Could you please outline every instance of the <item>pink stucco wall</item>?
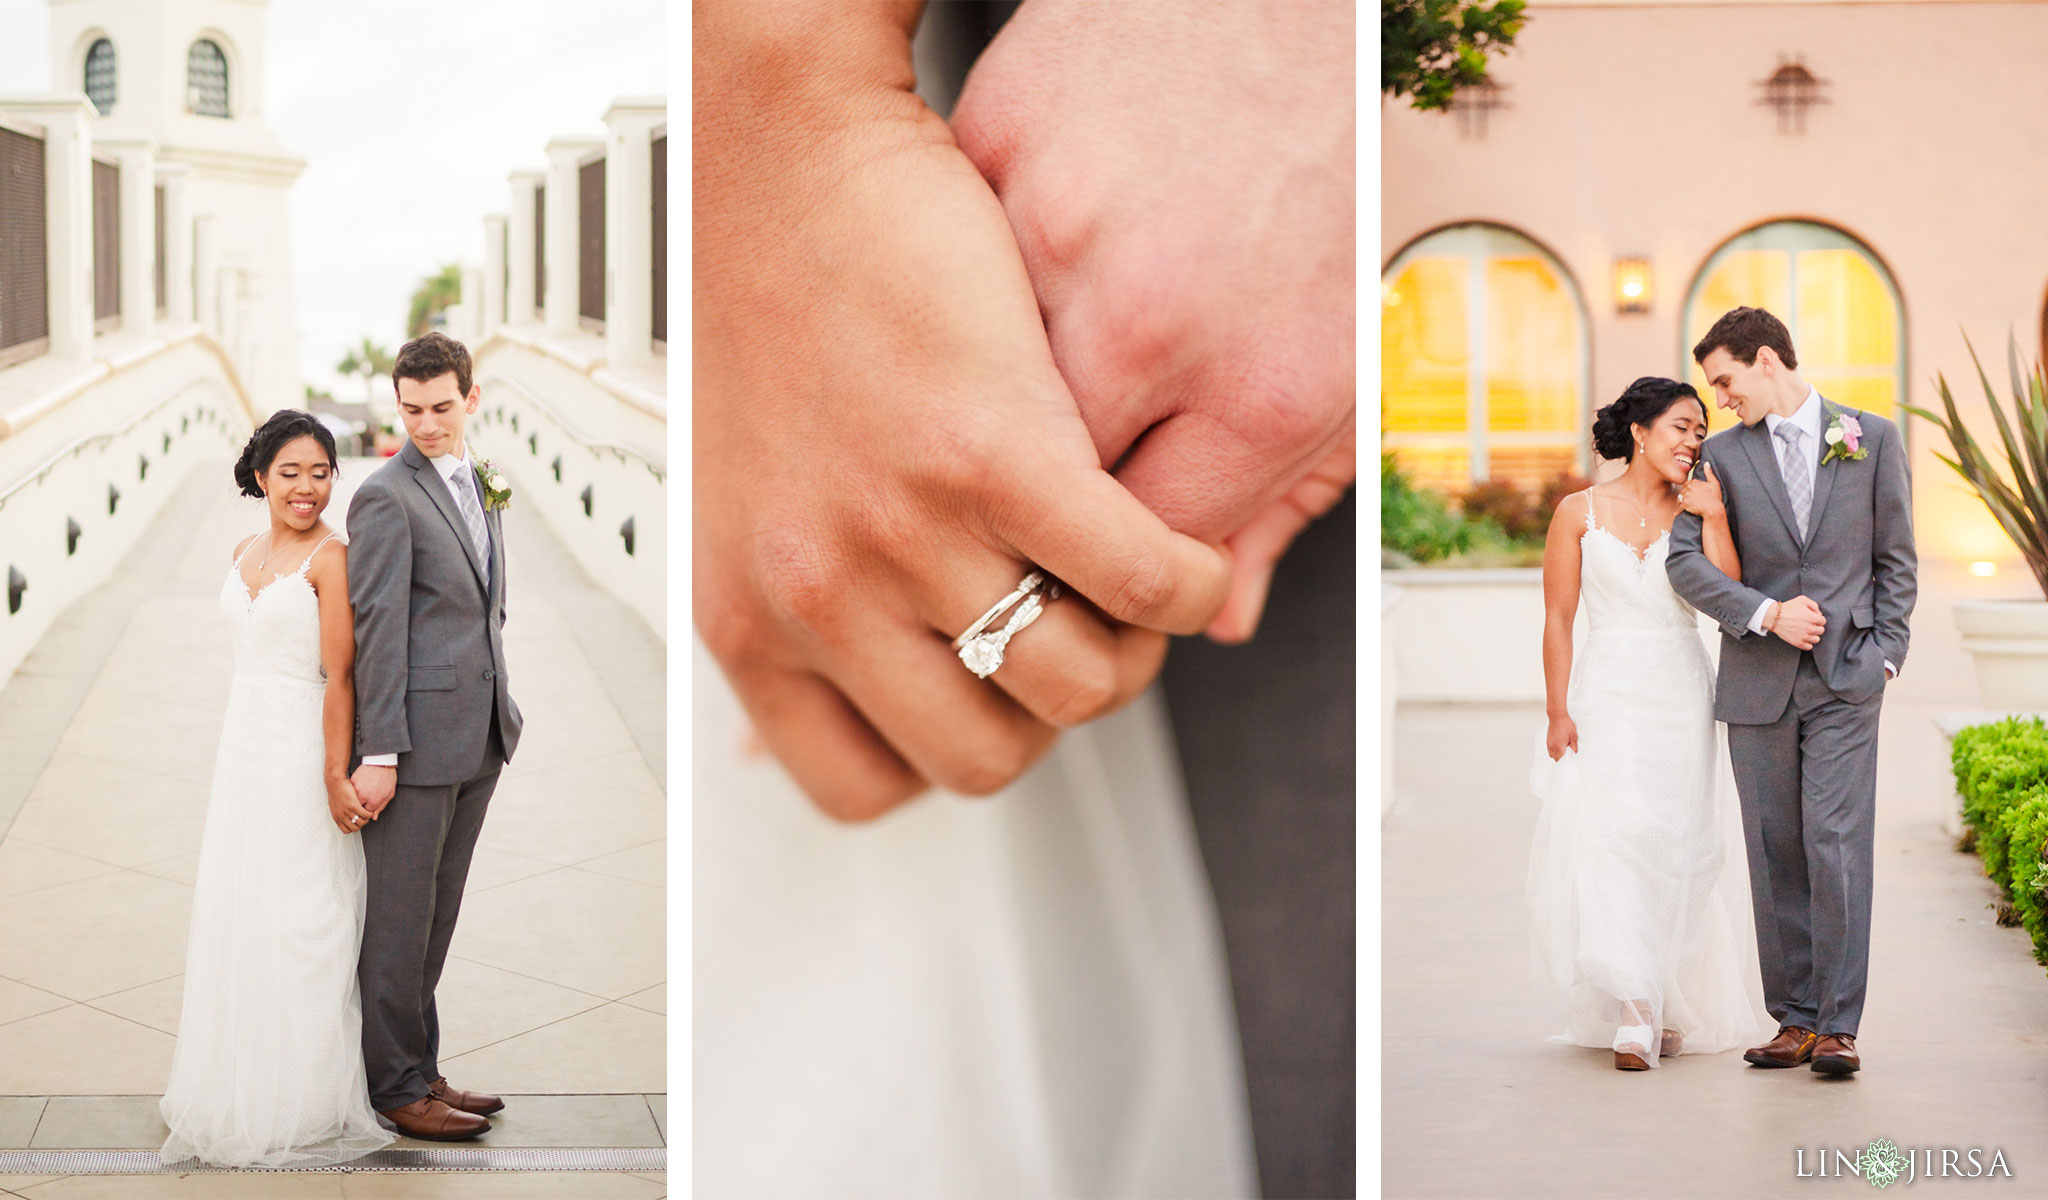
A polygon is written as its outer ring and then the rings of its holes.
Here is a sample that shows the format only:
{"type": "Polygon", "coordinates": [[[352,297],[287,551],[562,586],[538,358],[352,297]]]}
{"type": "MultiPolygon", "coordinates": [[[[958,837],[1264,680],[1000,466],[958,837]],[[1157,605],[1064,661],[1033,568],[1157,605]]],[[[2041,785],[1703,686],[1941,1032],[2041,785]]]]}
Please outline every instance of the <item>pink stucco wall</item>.
{"type": "MultiPolygon", "coordinates": [[[[1928,3],[1534,4],[1516,48],[1492,67],[1509,107],[1491,113],[1485,137],[1464,136],[1457,117],[1417,113],[1400,102],[1382,104],[1382,265],[1428,230],[1465,219],[1497,222],[1525,233],[1559,256],[1591,306],[1591,390],[1596,407],[1642,373],[1677,374],[1686,363],[1681,326],[1684,300],[1696,273],[1721,242],[1764,221],[1797,217],[1836,226],[1867,244],[1891,270],[1904,300],[1909,404],[1935,407],[1934,373],[1981,398],[1961,336],[1967,332],[2002,385],[2007,331],[2017,332],[2027,358],[2039,356],[2044,293],[2048,293],[2048,3],[1928,3]],[[1797,57],[1827,84],[1828,104],[1809,110],[1804,135],[1780,134],[1777,112],[1756,102],[1782,57],[1797,57]],[[1615,258],[1643,254],[1654,263],[1654,310],[1644,316],[1617,315],[1610,282],[1615,258]]],[[[1910,430],[1922,557],[1956,562],[1993,558],[2011,583],[2017,558],[1974,496],[1933,454],[1946,440],[1917,420],[1910,430]]]]}

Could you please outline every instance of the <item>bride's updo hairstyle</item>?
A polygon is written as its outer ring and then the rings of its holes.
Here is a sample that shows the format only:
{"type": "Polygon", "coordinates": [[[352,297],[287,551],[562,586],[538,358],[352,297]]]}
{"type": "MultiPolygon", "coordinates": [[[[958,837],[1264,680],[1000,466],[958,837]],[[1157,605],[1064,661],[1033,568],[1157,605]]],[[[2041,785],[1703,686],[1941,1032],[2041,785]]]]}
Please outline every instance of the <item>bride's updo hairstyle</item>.
{"type": "Polygon", "coordinates": [[[260,499],[264,494],[258,478],[268,470],[281,448],[299,437],[312,436],[327,454],[331,473],[338,474],[338,459],[335,440],[331,431],[311,414],[300,410],[284,409],[275,413],[254,432],[234,466],[234,478],[243,495],[260,499]]]}
{"type": "Polygon", "coordinates": [[[1630,384],[1620,397],[1597,412],[1592,429],[1593,448],[1602,459],[1632,461],[1636,447],[1632,426],[1650,426],[1679,400],[1689,399],[1705,408],[1696,391],[1690,384],[1662,377],[1642,377],[1630,384]]]}

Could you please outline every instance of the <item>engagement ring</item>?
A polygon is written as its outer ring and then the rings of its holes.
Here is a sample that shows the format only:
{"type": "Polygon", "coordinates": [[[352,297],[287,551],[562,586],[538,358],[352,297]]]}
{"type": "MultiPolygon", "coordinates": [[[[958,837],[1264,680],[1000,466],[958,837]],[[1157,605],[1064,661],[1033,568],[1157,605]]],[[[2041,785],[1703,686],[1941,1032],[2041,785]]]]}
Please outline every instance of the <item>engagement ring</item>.
{"type": "Polygon", "coordinates": [[[1011,638],[1038,618],[1046,602],[1057,597],[1060,585],[1055,581],[1048,586],[1043,572],[1034,570],[1027,574],[1015,589],[987,611],[953,642],[964,665],[979,678],[987,678],[1004,663],[1004,650],[1011,638]],[[1003,627],[992,632],[985,632],[994,621],[1014,606],[1015,610],[1003,627]]]}

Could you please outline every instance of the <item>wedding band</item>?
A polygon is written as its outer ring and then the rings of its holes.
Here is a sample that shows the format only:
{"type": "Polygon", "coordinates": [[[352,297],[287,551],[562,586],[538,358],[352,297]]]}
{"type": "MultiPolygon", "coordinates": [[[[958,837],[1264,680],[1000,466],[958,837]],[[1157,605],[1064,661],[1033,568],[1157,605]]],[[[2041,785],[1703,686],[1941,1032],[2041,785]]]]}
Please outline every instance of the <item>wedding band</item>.
{"type": "Polygon", "coordinates": [[[979,678],[987,678],[1004,663],[1003,653],[1009,641],[1041,615],[1045,603],[1057,597],[1060,585],[1055,581],[1048,585],[1043,571],[1033,570],[1007,595],[988,610],[953,642],[964,665],[979,678]],[[987,633],[989,625],[1014,606],[1015,610],[1002,628],[987,633]]]}

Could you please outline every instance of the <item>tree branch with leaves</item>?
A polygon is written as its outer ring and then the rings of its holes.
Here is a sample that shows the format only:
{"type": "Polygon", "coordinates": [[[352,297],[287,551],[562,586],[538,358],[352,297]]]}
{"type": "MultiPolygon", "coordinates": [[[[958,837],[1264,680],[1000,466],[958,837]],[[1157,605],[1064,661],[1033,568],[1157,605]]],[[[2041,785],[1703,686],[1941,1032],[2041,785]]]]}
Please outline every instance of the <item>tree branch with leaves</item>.
{"type": "Polygon", "coordinates": [[[1458,91],[1485,83],[1489,56],[1507,51],[1524,24],[1524,0],[1382,0],[1382,95],[1412,97],[1412,107],[1423,110],[1447,108],[1458,91]]]}

